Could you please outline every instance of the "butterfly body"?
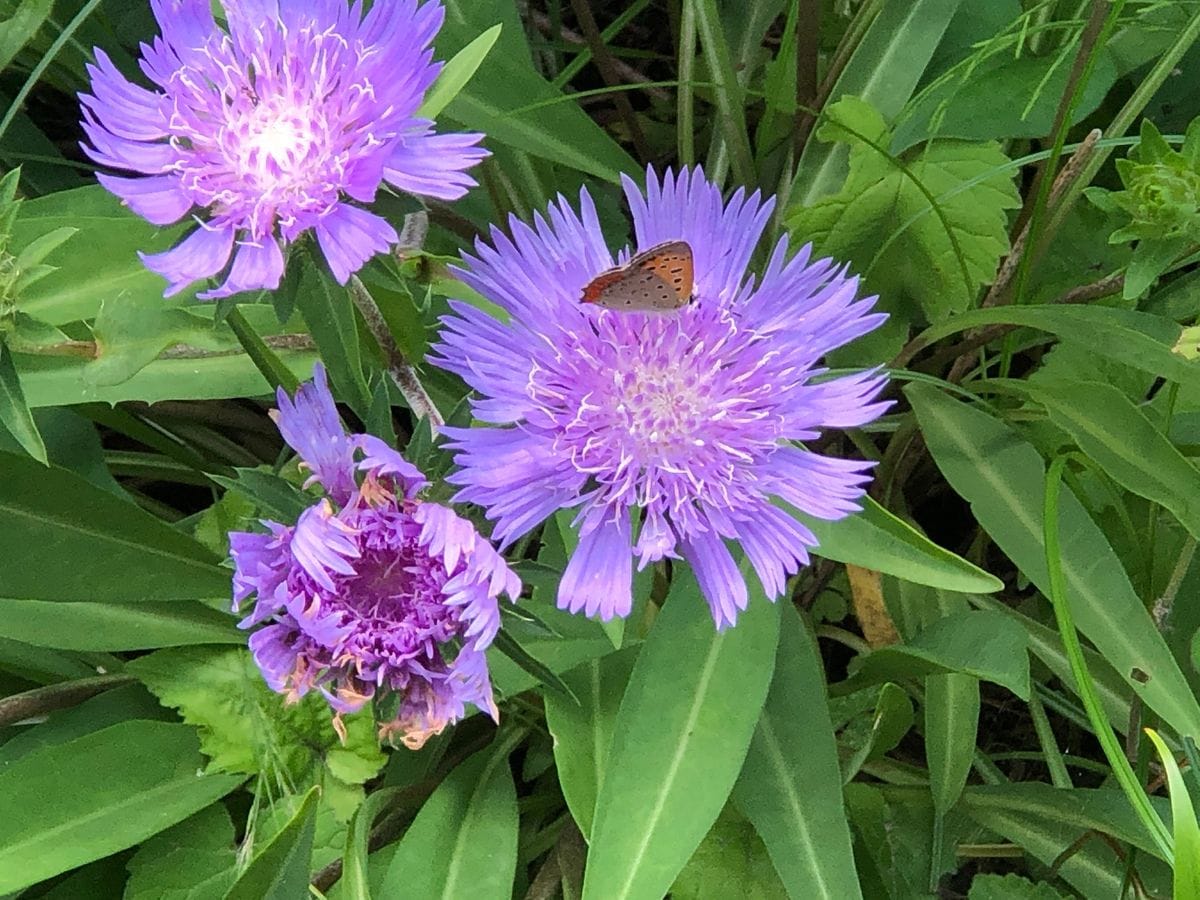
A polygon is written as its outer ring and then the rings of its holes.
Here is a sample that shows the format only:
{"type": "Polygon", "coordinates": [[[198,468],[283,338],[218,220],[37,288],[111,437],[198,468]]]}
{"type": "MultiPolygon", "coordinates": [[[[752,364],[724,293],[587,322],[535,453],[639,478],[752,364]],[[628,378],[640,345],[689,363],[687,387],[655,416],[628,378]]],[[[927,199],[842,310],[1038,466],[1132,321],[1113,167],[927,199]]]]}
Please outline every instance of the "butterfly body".
{"type": "Polygon", "coordinates": [[[691,301],[694,284],[693,257],[691,247],[684,241],[675,240],[658,244],[636,255],[623,265],[608,270],[599,274],[583,288],[581,302],[621,311],[652,311],[663,312],[677,310],[691,301]]]}

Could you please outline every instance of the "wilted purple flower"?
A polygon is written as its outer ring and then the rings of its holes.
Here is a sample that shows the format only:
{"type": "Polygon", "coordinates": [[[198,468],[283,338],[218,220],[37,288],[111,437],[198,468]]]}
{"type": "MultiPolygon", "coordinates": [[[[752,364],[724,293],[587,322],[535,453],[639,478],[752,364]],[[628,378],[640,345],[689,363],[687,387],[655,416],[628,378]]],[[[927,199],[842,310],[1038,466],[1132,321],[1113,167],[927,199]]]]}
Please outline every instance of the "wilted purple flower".
{"type": "Polygon", "coordinates": [[[348,6],[345,0],[224,0],[229,32],[217,27],[208,0],[150,0],[163,35],[142,48],[141,69],[157,89],[149,90],[129,82],[99,47],[90,71],[92,94],[81,94],[88,155],[100,164],[135,173],[135,177],[98,176],[102,184],[142,217],[159,226],[178,222],[195,209],[207,211],[198,228],[171,251],[142,257],[147,267],[168,279],[167,297],[196,281],[229,271],[220,287],[197,295],[205,299],[278,286],[285,265],[281,248],[311,228],[337,280],[343,283],[373,255],[399,239],[390,223],[354,204],[372,202],[382,181],[414,194],[454,200],[476,183],[464,172],[484,157],[479,134],[434,134],[431,121],[415,115],[442,65],[433,63],[431,45],[445,14],[438,0],[418,5],[416,0],[376,1],[364,17],[360,1],[348,6]]]}
{"type": "Polygon", "coordinates": [[[281,432],[312,474],[307,484],[320,483],[327,496],[304,511],[294,526],[265,521],[269,534],[238,532],[230,534],[235,611],[251,593],[258,597],[242,628],[267,623],[250,637],[249,645],[269,686],[295,700],[315,687],[339,714],[359,709],[378,692],[400,695],[397,719],[382,726],[414,748],[464,715],[465,702],[497,716],[484,652],[499,629],[498,595],[505,593],[515,601],[522,583],[475,527],[444,506],[416,499],[426,482],[419,471],[377,437],[343,431],[321,366],[317,366],[313,382],[300,386],[293,401],[280,389],[276,419],[281,432]]]}
{"type": "Polygon", "coordinates": [[[583,286],[614,264],[589,194],[581,192],[582,217],[562,197],[534,227],[512,220],[512,239],[493,229],[491,247],[479,241],[459,277],[509,314],[506,323],[466,303],[454,302],[433,361],[463,377],[483,398],[473,402],[474,416],[492,427],[445,429],[461,470],[450,479],[463,486],[455,499],[480,504],[496,522],[494,536],[505,546],[562,507],[579,507],[580,539],[560,582],[558,606],[606,619],[630,613],[632,555],[643,565],[667,556],[683,556],[695,572],[719,629],[732,625],[749,594],[725,539],[739,541],[770,598],[776,598],[816,544],[815,536],[772,497],[819,519],[838,519],[856,510],[871,464],[819,455],[796,444],[817,437],[821,428],[859,426],[878,417],[888,404],[874,401],[886,381],[877,371],[817,381],[821,356],[880,325],[884,315],[868,313],[875,298],[856,300],[859,282],[829,260],[810,262],[810,246],[788,259],[786,237],[778,242],[760,282],[747,274],[747,265],[774,205],[739,189],[727,203],[699,169],[660,180],[649,170],[645,194],[625,178],[639,250],[676,239],[688,242],[694,254],[695,302],[672,313],[618,312],[579,303],[583,286]]]}

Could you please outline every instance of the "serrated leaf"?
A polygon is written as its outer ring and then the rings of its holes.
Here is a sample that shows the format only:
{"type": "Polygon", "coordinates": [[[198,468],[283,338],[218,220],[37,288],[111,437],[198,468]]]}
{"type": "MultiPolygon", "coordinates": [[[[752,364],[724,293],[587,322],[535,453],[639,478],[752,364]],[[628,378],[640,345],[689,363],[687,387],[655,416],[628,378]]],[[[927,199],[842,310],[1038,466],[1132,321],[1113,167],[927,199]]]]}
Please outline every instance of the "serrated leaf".
{"type": "Polygon", "coordinates": [[[377,773],[386,760],[379,749],[370,711],[344,716],[347,739],[343,745],[332,727],[332,711],[316,693],[290,704],[267,687],[249,652],[243,648],[184,647],[161,650],[131,662],[126,670],[139,677],[163,704],[178,709],[184,721],[199,728],[202,751],[212,760],[212,768],[223,771],[286,777],[292,784],[305,785],[319,781],[323,768],[340,781],[359,784],[377,773]]]}
{"type": "Polygon", "coordinates": [[[971,883],[968,900],[1067,900],[1066,896],[1045,883],[1034,883],[1014,873],[1003,875],[982,873],[975,876],[971,883]]]}
{"type": "Polygon", "coordinates": [[[931,321],[969,308],[979,287],[992,281],[999,260],[1009,249],[1006,210],[1020,206],[1020,196],[1013,183],[1009,161],[996,144],[949,140],[935,142],[916,154],[902,158],[907,174],[882,152],[838,124],[842,122],[881,148],[890,138],[880,114],[856,98],[847,98],[826,110],[833,119],[818,130],[820,139],[850,143],[850,172],[840,192],[808,207],[794,207],[787,226],[799,244],[812,240],[820,253],[848,262],[865,277],[868,289],[881,295],[892,309],[904,297],[919,303],[931,321]],[[935,207],[916,181],[938,202],[935,207]],[[978,178],[979,182],[965,189],[963,185],[978,178]]]}

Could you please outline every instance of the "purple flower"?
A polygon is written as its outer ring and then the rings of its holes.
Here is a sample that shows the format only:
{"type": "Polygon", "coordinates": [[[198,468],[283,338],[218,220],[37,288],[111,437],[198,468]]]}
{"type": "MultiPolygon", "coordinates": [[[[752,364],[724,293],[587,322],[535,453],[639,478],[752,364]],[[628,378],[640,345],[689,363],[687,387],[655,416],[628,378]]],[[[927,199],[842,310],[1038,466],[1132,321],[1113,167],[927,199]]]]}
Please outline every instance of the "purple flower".
{"type": "Polygon", "coordinates": [[[384,734],[397,734],[413,749],[463,715],[468,702],[498,718],[484,653],[499,629],[499,594],[517,599],[521,581],[473,526],[448,508],[416,498],[426,483],[420,472],[377,437],[344,432],[321,366],[317,366],[313,382],[300,386],[293,401],[280,389],[276,419],[281,432],[327,495],[303,512],[294,526],[265,521],[269,534],[237,532],[230,534],[235,612],[252,593],[258,598],[241,627],[261,626],[248,640],[257,663],[270,687],[294,700],[317,688],[338,714],[359,709],[377,693],[395,693],[401,698],[397,718],[383,726],[384,734]]]}
{"type": "Polygon", "coordinates": [[[163,35],[142,48],[141,68],[156,90],[131,84],[98,47],[90,71],[92,94],[81,94],[88,155],[99,164],[133,173],[132,178],[99,174],[99,181],[139,215],[158,226],[178,222],[195,209],[208,211],[196,229],[171,251],[141,257],[146,266],[168,280],[165,297],[228,269],[221,286],[197,295],[205,299],[279,286],[284,267],[282,248],[311,228],[336,278],[342,284],[372,256],[399,240],[391,224],[357,205],[373,201],[382,181],[413,194],[455,200],[476,182],[464,172],[486,156],[478,134],[434,134],[432,122],[415,115],[442,65],[433,63],[431,45],[445,14],[438,0],[418,5],[416,0],[377,1],[364,16],[361,3],[342,0],[224,0],[229,32],[217,27],[208,0],[150,0],[163,35]]]}
{"type": "Polygon", "coordinates": [[[886,381],[877,371],[821,380],[820,357],[878,326],[885,316],[868,313],[875,298],[857,300],[858,281],[828,259],[811,262],[809,246],[789,259],[786,237],[779,241],[759,281],[746,268],[774,205],[739,189],[727,203],[699,169],[659,179],[649,170],[645,193],[625,179],[639,250],[670,240],[685,240],[694,252],[694,302],[672,313],[621,312],[580,304],[581,288],[614,264],[589,194],[581,192],[581,216],[563,198],[532,226],[511,220],[512,239],[493,229],[491,246],[479,241],[459,277],[506,312],[506,322],[465,303],[453,303],[432,359],[462,377],[483,398],[474,401],[474,416],[491,427],[445,429],[461,469],[450,480],[462,486],[455,499],[482,505],[496,524],[493,536],[506,546],[560,508],[578,507],[579,543],[559,583],[558,606],[606,619],[630,613],[633,555],[640,565],[677,555],[691,564],[719,629],[732,625],[748,600],[747,586],[725,541],[739,542],[771,599],[777,598],[816,544],[815,536],[788,511],[788,506],[823,519],[839,519],[857,510],[871,464],[821,455],[802,448],[826,426],[851,427],[873,421],[888,405],[875,400],[886,381]]]}

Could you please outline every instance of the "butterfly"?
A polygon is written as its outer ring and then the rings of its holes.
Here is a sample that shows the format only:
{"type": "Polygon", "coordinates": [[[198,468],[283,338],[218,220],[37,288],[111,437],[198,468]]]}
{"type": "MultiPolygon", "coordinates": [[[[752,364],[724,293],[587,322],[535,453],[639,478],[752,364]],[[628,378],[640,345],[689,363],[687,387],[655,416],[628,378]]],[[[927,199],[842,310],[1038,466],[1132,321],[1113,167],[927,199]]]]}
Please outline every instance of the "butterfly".
{"type": "Polygon", "coordinates": [[[658,244],[636,255],[623,265],[605,271],[596,276],[583,288],[581,302],[621,311],[670,311],[678,309],[691,301],[694,284],[693,255],[689,244],[679,239],[658,244]]]}

